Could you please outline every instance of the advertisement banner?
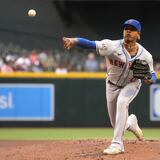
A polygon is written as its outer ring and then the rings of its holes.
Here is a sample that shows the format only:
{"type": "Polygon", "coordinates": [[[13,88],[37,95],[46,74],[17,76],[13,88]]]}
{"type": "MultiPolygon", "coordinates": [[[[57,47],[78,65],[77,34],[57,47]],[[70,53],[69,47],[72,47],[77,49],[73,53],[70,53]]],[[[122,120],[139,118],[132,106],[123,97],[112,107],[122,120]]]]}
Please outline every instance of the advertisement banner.
{"type": "Polygon", "coordinates": [[[9,121],[15,120],[22,121],[53,121],[55,117],[55,96],[54,85],[52,84],[0,84],[0,121],[4,120],[9,121]]]}
{"type": "Polygon", "coordinates": [[[154,84],[150,86],[150,120],[153,121],[160,121],[160,84],[154,84]]]}

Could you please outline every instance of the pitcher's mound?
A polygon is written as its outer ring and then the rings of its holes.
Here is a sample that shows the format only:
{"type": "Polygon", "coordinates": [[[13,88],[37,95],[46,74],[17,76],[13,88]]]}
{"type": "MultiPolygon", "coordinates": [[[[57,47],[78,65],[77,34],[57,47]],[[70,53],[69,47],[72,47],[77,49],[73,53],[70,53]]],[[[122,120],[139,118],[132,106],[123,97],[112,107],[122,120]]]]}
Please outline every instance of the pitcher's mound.
{"type": "Polygon", "coordinates": [[[102,151],[109,145],[110,145],[111,140],[106,140],[101,140],[52,140],[36,141],[38,140],[32,141],[0,141],[0,159],[5,160],[160,160],[160,141],[156,140],[146,140],[142,142],[136,141],[125,140],[124,142],[125,148],[125,152],[124,154],[114,155],[103,155],[102,151]]]}

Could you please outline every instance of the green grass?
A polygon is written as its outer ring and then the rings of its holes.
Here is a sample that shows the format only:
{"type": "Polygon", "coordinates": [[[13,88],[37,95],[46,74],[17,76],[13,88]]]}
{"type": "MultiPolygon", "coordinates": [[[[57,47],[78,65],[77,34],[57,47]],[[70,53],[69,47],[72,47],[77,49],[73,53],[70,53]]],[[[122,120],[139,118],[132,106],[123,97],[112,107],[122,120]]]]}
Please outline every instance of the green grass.
{"type": "MultiPolygon", "coordinates": [[[[0,128],[0,140],[42,140],[61,139],[104,139],[111,139],[113,134],[113,129],[111,128],[0,128]]],[[[146,128],[142,130],[146,139],[160,139],[160,129],[157,128],[157,129],[146,128]]],[[[135,139],[135,137],[132,133],[126,132],[124,136],[124,139],[135,139]]]]}

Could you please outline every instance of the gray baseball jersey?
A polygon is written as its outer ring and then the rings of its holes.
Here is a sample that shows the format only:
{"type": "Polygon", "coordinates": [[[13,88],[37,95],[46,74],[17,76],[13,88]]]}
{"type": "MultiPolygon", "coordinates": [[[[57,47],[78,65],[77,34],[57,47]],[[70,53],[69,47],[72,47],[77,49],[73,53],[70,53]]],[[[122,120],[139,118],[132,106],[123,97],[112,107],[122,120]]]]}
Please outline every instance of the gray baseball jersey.
{"type": "Polygon", "coordinates": [[[153,62],[152,55],[143,47],[139,44],[137,42],[138,48],[138,52],[136,56],[132,58],[123,45],[123,40],[112,40],[107,39],[100,41],[96,41],[96,47],[98,54],[102,55],[100,56],[105,56],[107,63],[107,69],[108,79],[119,86],[123,86],[126,84],[131,82],[135,80],[133,77],[133,73],[129,68],[131,64],[130,61],[131,63],[134,59],[138,59],[145,60],[148,62],[150,69],[151,72],[154,72],[153,66],[153,62]]]}

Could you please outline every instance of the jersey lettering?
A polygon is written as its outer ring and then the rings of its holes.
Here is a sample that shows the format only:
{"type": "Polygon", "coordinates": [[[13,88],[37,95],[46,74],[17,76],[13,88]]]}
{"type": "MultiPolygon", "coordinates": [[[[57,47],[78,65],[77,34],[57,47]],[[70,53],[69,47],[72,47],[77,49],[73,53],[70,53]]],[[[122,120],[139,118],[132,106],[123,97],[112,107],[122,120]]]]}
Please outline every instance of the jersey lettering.
{"type": "Polygon", "coordinates": [[[129,68],[131,67],[132,63],[133,62],[129,62],[128,64],[129,68]]]}
{"type": "Polygon", "coordinates": [[[117,60],[109,59],[110,64],[118,67],[123,68],[125,63],[117,60]]]}

